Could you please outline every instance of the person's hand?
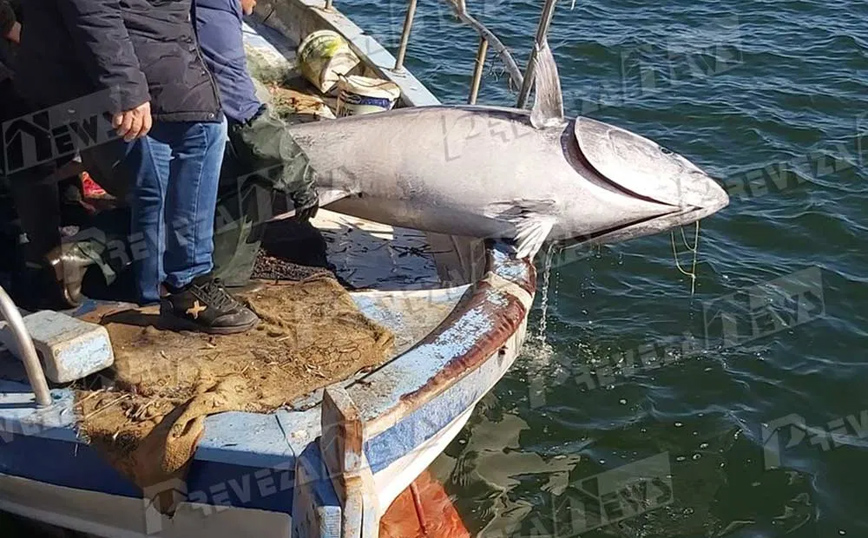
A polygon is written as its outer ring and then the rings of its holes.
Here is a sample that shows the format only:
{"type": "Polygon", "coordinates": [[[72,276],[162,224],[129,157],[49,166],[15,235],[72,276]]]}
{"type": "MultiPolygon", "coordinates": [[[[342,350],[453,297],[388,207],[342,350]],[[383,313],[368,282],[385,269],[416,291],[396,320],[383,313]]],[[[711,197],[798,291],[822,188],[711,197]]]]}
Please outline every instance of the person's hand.
{"type": "Polygon", "coordinates": [[[16,44],[20,44],[22,26],[19,22],[15,22],[9,32],[4,36],[7,40],[16,44]]]}
{"type": "Polygon", "coordinates": [[[295,210],[295,220],[302,222],[306,222],[315,217],[319,208],[319,199],[316,190],[312,188],[307,188],[302,191],[298,192],[292,194],[295,210]]]}
{"type": "Polygon", "coordinates": [[[114,115],[112,124],[115,129],[118,136],[123,137],[126,142],[130,142],[138,138],[141,138],[147,135],[153,124],[149,102],[145,102],[137,107],[130,110],[114,115]]]}
{"type": "Polygon", "coordinates": [[[257,0],[240,0],[243,13],[248,16],[253,14],[255,7],[257,3],[257,0]]]}

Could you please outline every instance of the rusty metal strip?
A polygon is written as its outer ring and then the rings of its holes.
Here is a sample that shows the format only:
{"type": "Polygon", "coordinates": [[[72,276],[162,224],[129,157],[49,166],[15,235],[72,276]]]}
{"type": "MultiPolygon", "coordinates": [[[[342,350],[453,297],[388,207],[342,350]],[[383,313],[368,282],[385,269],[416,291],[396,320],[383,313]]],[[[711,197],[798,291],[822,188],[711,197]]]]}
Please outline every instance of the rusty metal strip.
{"type": "Polygon", "coordinates": [[[434,359],[444,358],[445,362],[431,377],[414,387],[409,385],[403,394],[393,394],[405,380],[401,376],[400,366],[390,365],[369,377],[368,384],[354,386],[351,390],[354,399],[362,408],[371,435],[384,431],[446,390],[485,362],[498,354],[511,337],[519,331],[526,319],[535,289],[535,272],[531,263],[523,260],[515,260],[497,248],[488,248],[488,276],[476,285],[472,294],[438,329],[407,354],[417,351],[434,359]],[[464,338],[459,346],[454,340],[464,338]],[[438,347],[446,354],[455,352],[450,356],[440,353],[438,347]]]}

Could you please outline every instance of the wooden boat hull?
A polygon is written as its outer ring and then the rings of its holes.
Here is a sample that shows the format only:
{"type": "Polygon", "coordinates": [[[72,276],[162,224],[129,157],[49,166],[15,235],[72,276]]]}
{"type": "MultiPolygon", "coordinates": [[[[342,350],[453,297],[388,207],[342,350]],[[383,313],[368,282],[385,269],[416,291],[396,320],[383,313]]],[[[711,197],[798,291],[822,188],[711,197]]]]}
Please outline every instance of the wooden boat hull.
{"type": "MultiPolygon", "coordinates": [[[[391,314],[388,301],[396,298],[443,305],[449,313],[430,333],[378,370],[333,388],[342,405],[316,395],[304,410],[283,410],[270,414],[227,413],[210,417],[185,481],[169,482],[143,492],[122,476],[77,434],[71,389],[53,389],[54,406],[37,410],[27,383],[0,379],[0,509],[53,525],[108,538],[156,536],[176,538],[257,536],[263,538],[330,538],[377,535],[381,519],[395,499],[429,466],[465,425],[477,402],[497,383],[516,359],[524,339],[527,319],[535,291],[536,274],[532,263],[512,258],[503,244],[485,244],[482,264],[466,253],[470,251],[460,238],[431,236],[428,243],[448,246],[436,262],[443,278],[464,283],[453,288],[359,293],[355,297],[362,311],[400,333],[402,321],[391,314]],[[150,500],[162,491],[174,491],[181,501],[172,517],[158,513],[150,500]],[[350,426],[357,427],[356,450],[347,445],[350,426]],[[343,415],[348,407],[356,413],[351,421],[343,415]]],[[[280,4],[305,30],[330,27],[342,33],[366,62],[377,69],[395,59],[338,12],[324,12],[304,0],[289,0],[280,4]]],[[[411,74],[399,76],[406,104],[436,104],[435,100],[411,74]]],[[[100,305],[88,303],[77,314],[91,316],[100,305]]],[[[267,48],[271,44],[252,34],[249,41],[267,48]]],[[[272,9],[267,1],[259,8],[272,9]]],[[[272,13],[271,23],[281,19],[272,13]]]]}
{"type": "MultiPolygon", "coordinates": [[[[329,537],[350,536],[344,528],[345,499],[339,497],[335,484],[342,471],[325,462],[322,404],[303,411],[284,410],[268,415],[228,413],[210,417],[186,481],[162,484],[159,490],[174,490],[185,498],[172,518],[159,514],[149,502],[158,490],[141,491],[112,468],[76,434],[72,392],[67,389],[51,391],[56,404],[47,409],[36,411],[28,385],[4,380],[0,384],[0,509],[27,517],[104,537],[151,536],[171,537],[230,536],[255,532],[257,536],[286,538],[294,526],[296,537],[329,537]]],[[[398,495],[439,455],[465,424],[476,403],[496,384],[513,362],[524,339],[527,312],[531,304],[535,274],[531,264],[510,258],[502,249],[489,248],[487,277],[467,290],[464,299],[435,332],[379,370],[343,390],[361,412],[363,459],[373,482],[367,509],[379,519],[398,495]]]]}

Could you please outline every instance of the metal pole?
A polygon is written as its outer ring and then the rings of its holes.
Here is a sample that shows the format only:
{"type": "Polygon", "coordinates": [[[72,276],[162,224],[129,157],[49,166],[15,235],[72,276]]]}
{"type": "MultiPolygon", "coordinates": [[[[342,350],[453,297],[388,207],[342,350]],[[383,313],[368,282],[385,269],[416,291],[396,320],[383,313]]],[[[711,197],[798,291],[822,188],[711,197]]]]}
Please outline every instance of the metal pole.
{"type": "Polygon", "coordinates": [[[405,20],[397,58],[394,70],[398,71],[402,70],[405,58],[411,30],[417,6],[417,0],[410,0],[405,20]]]}
{"type": "Polygon", "coordinates": [[[333,9],[333,0],[326,0],[325,5],[325,10],[330,11],[333,9]]]}
{"type": "Polygon", "coordinates": [[[530,56],[519,95],[517,104],[517,108],[525,108],[533,84],[537,61],[537,50],[546,39],[553,17],[557,0],[546,0],[537,30],[535,44],[530,56]]]}
{"type": "Polygon", "coordinates": [[[488,48],[488,41],[483,37],[481,37],[477,55],[470,94],[468,103],[472,105],[476,104],[477,99],[486,60],[488,48]]]}
{"type": "Polygon", "coordinates": [[[15,339],[21,359],[23,360],[29,381],[39,406],[51,406],[51,399],[49,390],[39,358],[20,313],[12,300],[0,285],[0,313],[8,324],[8,328],[12,333],[15,339]]]}

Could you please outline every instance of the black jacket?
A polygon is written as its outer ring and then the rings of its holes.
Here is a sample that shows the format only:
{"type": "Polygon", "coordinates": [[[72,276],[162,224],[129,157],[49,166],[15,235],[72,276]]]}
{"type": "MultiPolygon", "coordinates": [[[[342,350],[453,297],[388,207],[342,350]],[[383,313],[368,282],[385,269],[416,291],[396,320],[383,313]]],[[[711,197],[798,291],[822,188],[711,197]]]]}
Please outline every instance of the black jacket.
{"type": "Polygon", "coordinates": [[[199,52],[191,17],[191,0],[27,0],[24,4],[22,41],[17,60],[16,82],[21,92],[43,108],[88,95],[105,95],[107,112],[115,113],[130,109],[150,100],[154,119],[166,121],[220,121],[222,117],[218,91],[199,52]]]}
{"type": "Polygon", "coordinates": [[[16,21],[16,15],[12,5],[8,0],[0,0],[0,36],[5,36],[9,32],[16,21]]]}
{"type": "Polygon", "coordinates": [[[17,19],[15,11],[12,4],[7,0],[0,0],[0,83],[3,83],[12,78],[11,61],[12,56],[11,43],[7,42],[4,37],[12,28],[17,19]]]}

